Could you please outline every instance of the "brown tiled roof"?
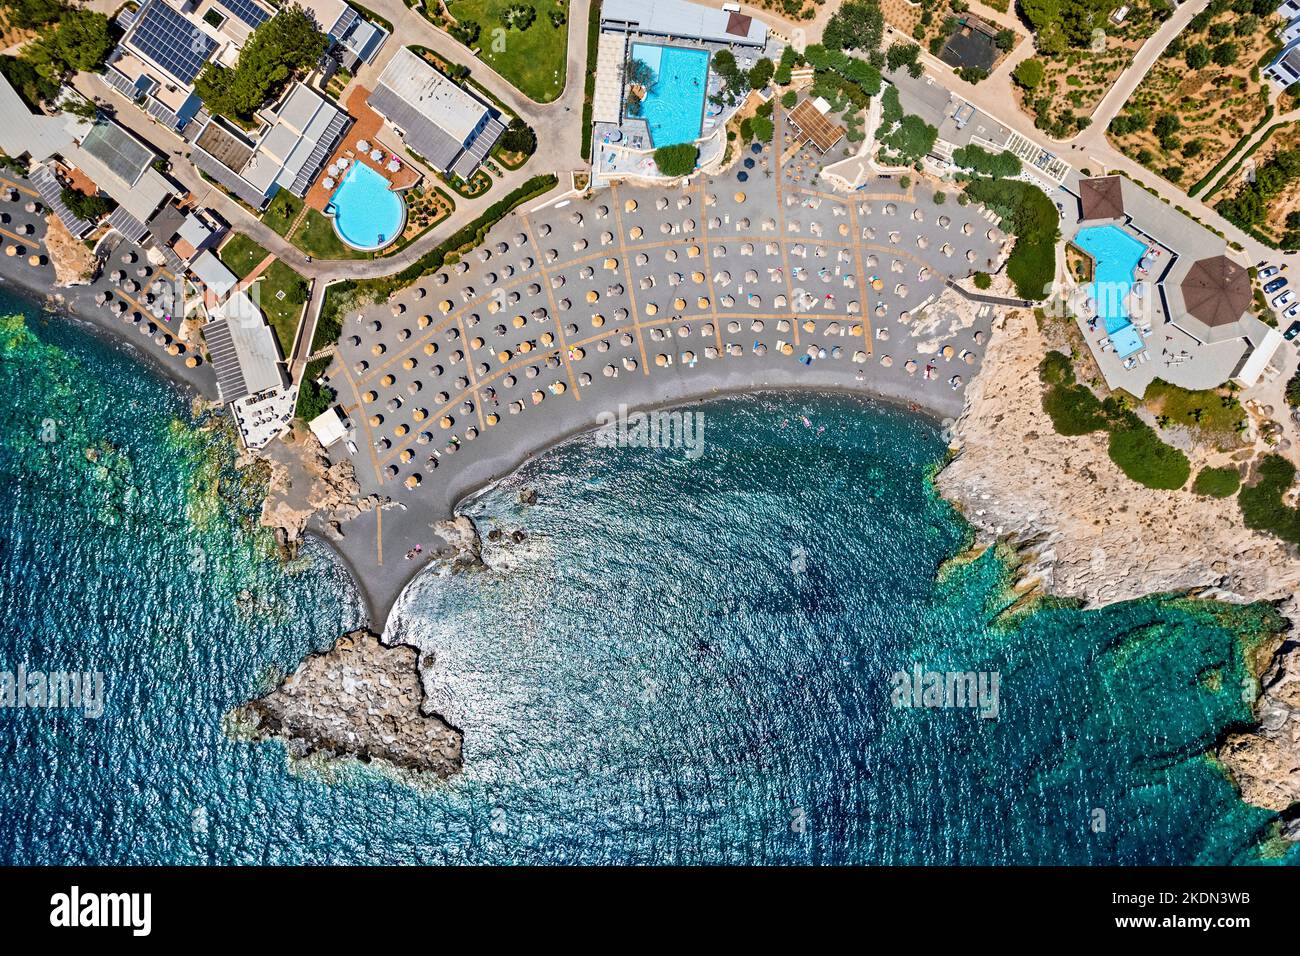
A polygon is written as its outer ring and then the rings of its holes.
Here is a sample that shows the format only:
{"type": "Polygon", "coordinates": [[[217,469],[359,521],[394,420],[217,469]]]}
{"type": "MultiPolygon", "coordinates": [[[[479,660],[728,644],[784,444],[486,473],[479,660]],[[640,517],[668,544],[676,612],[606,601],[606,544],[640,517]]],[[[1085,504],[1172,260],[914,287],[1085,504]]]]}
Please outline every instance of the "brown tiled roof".
{"type": "Polygon", "coordinates": [[[1223,255],[1199,260],[1192,265],[1180,286],[1187,312],[1210,328],[1229,325],[1238,321],[1252,301],[1251,281],[1247,269],[1223,255]]]}
{"type": "Polygon", "coordinates": [[[1121,177],[1117,176],[1083,179],[1080,184],[1080,194],[1083,220],[1121,218],[1125,215],[1122,193],[1121,177]]]}
{"type": "Polygon", "coordinates": [[[729,34],[741,37],[747,37],[749,33],[752,22],[751,16],[735,12],[730,12],[725,31],[729,34]]]}
{"type": "Polygon", "coordinates": [[[790,121],[801,133],[809,138],[819,151],[824,153],[836,144],[844,135],[845,131],[843,127],[832,123],[817,108],[811,100],[805,99],[795,106],[789,116],[790,121]]]}

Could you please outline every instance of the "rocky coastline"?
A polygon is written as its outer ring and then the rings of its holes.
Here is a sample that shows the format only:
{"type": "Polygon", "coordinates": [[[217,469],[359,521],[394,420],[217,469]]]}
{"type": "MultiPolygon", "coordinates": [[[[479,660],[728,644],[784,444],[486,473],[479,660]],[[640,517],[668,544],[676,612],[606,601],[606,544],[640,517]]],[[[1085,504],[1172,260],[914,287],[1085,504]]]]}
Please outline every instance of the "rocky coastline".
{"type": "Polygon", "coordinates": [[[993,336],[982,371],[968,390],[966,410],[952,428],[953,460],[937,475],[936,485],[976,529],[983,543],[1004,542],[1018,551],[1021,587],[1098,606],[1158,593],[1177,593],[1241,604],[1261,599],[1274,604],[1291,625],[1254,661],[1262,692],[1256,702],[1257,728],[1225,736],[1216,755],[1249,803],[1285,814],[1300,805],[1300,649],[1295,636],[1300,617],[1300,561],[1286,543],[1245,528],[1235,503],[1196,496],[1192,492],[1151,490],[1130,481],[1108,457],[1105,438],[1095,434],[1068,437],[1058,434],[1042,406],[1037,365],[1051,343],[1030,312],[1007,312],[993,336]]]}

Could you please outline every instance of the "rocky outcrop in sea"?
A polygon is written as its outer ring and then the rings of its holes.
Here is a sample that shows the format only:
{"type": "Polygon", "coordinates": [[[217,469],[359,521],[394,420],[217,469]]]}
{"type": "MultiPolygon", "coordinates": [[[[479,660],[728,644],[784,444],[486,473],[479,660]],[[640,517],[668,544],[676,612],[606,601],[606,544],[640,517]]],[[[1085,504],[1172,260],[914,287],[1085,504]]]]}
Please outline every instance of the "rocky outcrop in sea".
{"type": "Polygon", "coordinates": [[[366,762],[378,761],[402,770],[448,777],[462,769],[462,734],[436,714],[425,712],[416,649],[403,645],[386,646],[372,631],[360,630],[343,635],[328,651],[308,656],[275,690],[234,710],[231,721],[254,740],[281,739],[293,757],[353,758],[366,762]]]}

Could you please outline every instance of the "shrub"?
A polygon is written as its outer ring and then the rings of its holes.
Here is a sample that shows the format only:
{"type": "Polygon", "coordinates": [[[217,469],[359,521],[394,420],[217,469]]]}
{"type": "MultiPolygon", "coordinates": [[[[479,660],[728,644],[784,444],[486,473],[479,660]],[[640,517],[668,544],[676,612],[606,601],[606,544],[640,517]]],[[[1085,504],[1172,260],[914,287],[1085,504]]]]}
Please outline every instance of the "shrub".
{"type": "Polygon", "coordinates": [[[798,97],[794,90],[788,90],[782,94],[781,100],[781,104],[786,110],[791,109],[796,105],[798,97]]]}
{"type": "Polygon", "coordinates": [[[656,149],[654,153],[654,160],[659,171],[663,175],[673,177],[686,176],[694,171],[698,156],[698,148],[693,144],[677,144],[656,149]]]}
{"type": "Polygon", "coordinates": [[[472,47],[480,36],[481,26],[474,20],[464,20],[452,25],[449,31],[452,37],[467,47],[472,47]]]}
{"type": "Polygon", "coordinates": [[[1288,404],[1293,407],[1300,407],[1300,370],[1298,370],[1288,382],[1285,391],[1285,399],[1288,404]]]}
{"type": "Polygon", "coordinates": [[[1220,44],[1213,49],[1211,56],[1214,63],[1221,67],[1228,67],[1234,65],[1238,60],[1240,51],[1237,43],[1233,41],[1228,41],[1220,44]]]}
{"type": "Polygon", "coordinates": [[[1260,460],[1256,484],[1242,488],[1238,500],[1246,527],[1271,533],[1293,544],[1300,544],[1300,510],[1283,504],[1282,495],[1294,484],[1296,468],[1288,459],[1276,454],[1270,454],[1260,460]]]}
{"type": "Polygon", "coordinates": [[[1189,69],[1200,70],[1209,64],[1211,56],[1209,47],[1203,43],[1196,43],[1186,48],[1184,55],[1185,62],[1189,69]]]}
{"type": "Polygon", "coordinates": [[[975,273],[973,278],[973,282],[976,288],[980,290],[986,290],[990,288],[992,283],[991,277],[988,273],[980,271],[975,273]]]}
{"type": "Polygon", "coordinates": [[[967,184],[965,192],[971,199],[985,204],[1007,221],[1016,239],[1007,263],[1007,272],[1020,296],[1029,300],[1041,300],[1050,288],[1055,275],[1055,246],[1059,233],[1059,214],[1051,200],[1041,191],[1031,184],[1015,180],[974,179],[967,184]]]}
{"type": "Polygon", "coordinates": [[[1122,407],[1114,397],[1108,399],[1102,404],[1110,423],[1109,457],[1129,478],[1149,488],[1172,490],[1182,488],[1190,478],[1190,462],[1183,452],[1163,442],[1155,431],[1130,410],[1122,407]]]}
{"type": "Polygon", "coordinates": [[[1193,492],[1197,494],[1221,499],[1229,497],[1236,493],[1240,486],[1240,475],[1237,469],[1232,467],[1207,467],[1198,473],[1192,487],[1193,492]]]}
{"type": "Polygon", "coordinates": [[[1057,432],[1063,435],[1081,435],[1104,429],[1107,424],[1101,403],[1088,387],[1076,383],[1075,376],[1068,356],[1058,351],[1049,351],[1039,363],[1039,379],[1048,387],[1044,393],[1042,403],[1057,432]]]}
{"type": "Polygon", "coordinates": [[[1045,71],[1044,63],[1040,60],[1030,58],[1019,63],[1013,73],[1013,78],[1017,84],[1028,90],[1036,89],[1043,82],[1045,71]]]}

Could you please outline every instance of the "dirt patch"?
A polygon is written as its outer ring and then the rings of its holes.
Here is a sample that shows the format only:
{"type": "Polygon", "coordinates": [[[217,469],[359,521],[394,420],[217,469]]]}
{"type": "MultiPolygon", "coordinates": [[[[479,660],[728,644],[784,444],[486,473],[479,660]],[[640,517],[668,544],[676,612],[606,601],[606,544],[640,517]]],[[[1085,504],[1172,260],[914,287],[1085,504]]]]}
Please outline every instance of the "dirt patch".
{"type": "Polygon", "coordinates": [[[54,268],[56,285],[62,287],[89,284],[98,270],[97,260],[89,248],[70,233],[57,216],[51,214],[46,217],[47,231],[44,242],[51,264],[54,268]]]}

